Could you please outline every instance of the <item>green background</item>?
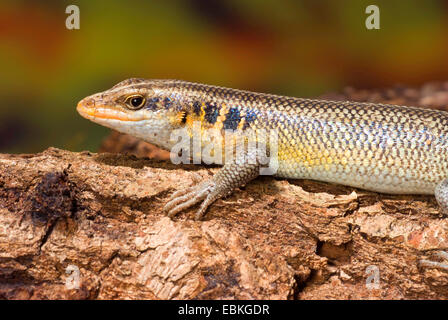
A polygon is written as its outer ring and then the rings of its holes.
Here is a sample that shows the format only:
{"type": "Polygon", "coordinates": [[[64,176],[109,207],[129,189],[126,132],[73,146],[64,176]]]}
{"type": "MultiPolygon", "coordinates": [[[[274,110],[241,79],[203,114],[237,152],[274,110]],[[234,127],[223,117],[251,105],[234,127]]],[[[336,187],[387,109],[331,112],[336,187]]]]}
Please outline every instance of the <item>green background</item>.
{"type": "Polygon", "coordinates": [[[0,152],[36,152],[51,146],[77,151],[85,149],[95,151],[109,130],[81,118],[75,111],[77,101],[88,95],[103,90],[128,77],[161,78],[173,78],[251,90],[306,97],[341,89],[348,85],[360,88],[384,87],[396,84],[416,85],[435,80],[448,80],[448,1],[359,1],[228,0],[114,1],[17,1],[1,0],[0,5],[0,152]],[[367,30],[365,26],[365,8],[372,3],[380,7],[381,30],[367,30]],[[65,7],[71,4],[79,5],[81,19],[80,30],[67,30],[65,7]]]}

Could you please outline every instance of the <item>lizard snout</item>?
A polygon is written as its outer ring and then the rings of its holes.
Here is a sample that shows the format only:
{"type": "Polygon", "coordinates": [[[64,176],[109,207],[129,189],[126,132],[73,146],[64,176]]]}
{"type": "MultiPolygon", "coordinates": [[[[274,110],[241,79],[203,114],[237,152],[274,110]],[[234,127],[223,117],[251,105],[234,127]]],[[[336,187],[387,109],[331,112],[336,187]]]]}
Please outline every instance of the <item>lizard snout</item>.
{"type": "Polygon", "coordinates": [[[85,117],[86,115],[89,116],[94,116],[95,112],[95,99],[91,98],[92,97],[87,97],[80,101],[77,105],[77,110],[81,115],[85,117]]]}

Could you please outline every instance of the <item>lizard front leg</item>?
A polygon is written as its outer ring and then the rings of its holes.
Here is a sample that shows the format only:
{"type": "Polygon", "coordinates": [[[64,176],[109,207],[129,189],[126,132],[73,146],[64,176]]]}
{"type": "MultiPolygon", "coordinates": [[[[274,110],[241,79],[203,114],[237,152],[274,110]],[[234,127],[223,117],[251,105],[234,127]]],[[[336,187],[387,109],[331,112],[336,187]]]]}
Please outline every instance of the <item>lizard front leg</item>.
{"type": "MultiPolygon", "coordinates": [[[[448,179],[444,179],[443,181],[438,184],[435,190],[435,197],[440,207],[440,211],[444,214],[448,214],[448,179]]],[[[434,253],[436,260],[432,260],[422,259],[419,261],[421,266],[426,267],[438,268],[444,270],[448,271],[448,252],[444,251],[438,251],[434,253]]]]}
{"type": "Polygon", "coordinates": [[[234,189],[244,185],[255,178],[259,175],[260,166],[257,162],[253,164],[246,162],[240,164],[235,161],[232,161],[221,168],[211,179],[189,188],[175,192],[170,198],[169,202],[165,205],[164,209],[167,213],[169,217],[174,217],[177,213],[202,201],[202,203],[195,215],[196,220],[202,219],[208,207],[216,200],[230,194],[234,189]]]}

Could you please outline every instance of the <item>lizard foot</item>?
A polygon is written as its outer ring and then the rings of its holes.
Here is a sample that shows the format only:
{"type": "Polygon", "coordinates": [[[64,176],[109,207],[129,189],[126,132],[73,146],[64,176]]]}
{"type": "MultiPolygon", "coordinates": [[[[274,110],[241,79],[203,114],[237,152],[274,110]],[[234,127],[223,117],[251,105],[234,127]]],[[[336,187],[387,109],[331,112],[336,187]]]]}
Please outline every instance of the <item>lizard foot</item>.
{"type": "Polygon", "coordinates": [[[195,217],[196,220],[201,220],[208,206],[216,199],[214,190],[216,190],[215,183],[211,180],[200,183],[195,186],[177,191],[172,194],[168,202],[164,207],[164,211],[166,211],[168,216],[171,218],[175,216],[178,213],[202,201],[202,203],[198,211],[196,212],[195,217]]]}
{"type": "Polygon", "coordinates": [[[198,185],[178,191],[173,194],[164,208],[170,218],[174,217],[179,212],[201,202],[203,202],[195,215],[195,220],[201,220],[209,206],[216,200],[230,194],[236,188],[244,185],[259,175],[259,165],[256,161],[254,164],[239,164],[235,162],[230,162],[222,167],[211,179],[198,184],[198,185]]]}
{"type": "Polygon", "coordinates": [[[448,271],[448,252],[444,251],[439,251],[434,253],[434,256],[440,261],[429,260],[423,259],[419,261],[420,266],[427,267],[437,268],[442,269],[448,271]]]}

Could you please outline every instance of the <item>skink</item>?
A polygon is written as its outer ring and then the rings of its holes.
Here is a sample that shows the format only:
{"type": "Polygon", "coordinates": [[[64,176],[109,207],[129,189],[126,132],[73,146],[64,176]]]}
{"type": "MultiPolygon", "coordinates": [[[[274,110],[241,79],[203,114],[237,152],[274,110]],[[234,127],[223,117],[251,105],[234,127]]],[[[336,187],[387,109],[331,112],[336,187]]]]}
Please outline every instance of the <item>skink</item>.
{"type": "MultiPolygon", "coordinates": [[[[107,127],[133,135],[167,150],[174,148],[177,142],[172,136],[174,131],[184,129],[191,138],[195,125],[200,131],[201,153],[211,142],[209,130],[223,137],[229,131],[231,139],[215,142],[215,146],[235,143],[235,138],[251,131],[253,139],[262,139],[268,155],[275,149],[277,165],[274,175],[287,178],[304,178],[342,184],[374,191],[395,194],[435,194],[442,213],[448,212],[448,113],[438,110],[383,104],[314,100],[259,93],[175,80],[150,80],[133,78],[123,81],[106,91],[92,95],[79,102],[77,109],[82,116],[107,127]],[[275,145],[265,136],[273,131],[278,136],[275,145]]],[[[214,161],[224,166],[212,178],[188,189],[176,191],[165,207],[170,217],[195,204],[201,203],[196,215],[196,219],[201,219],[210,204],[258,176],[262,167],[260,150],[248,149],[244,152],[249,161],[237,161],[237,156],[228,161],[214,161]]]]}

